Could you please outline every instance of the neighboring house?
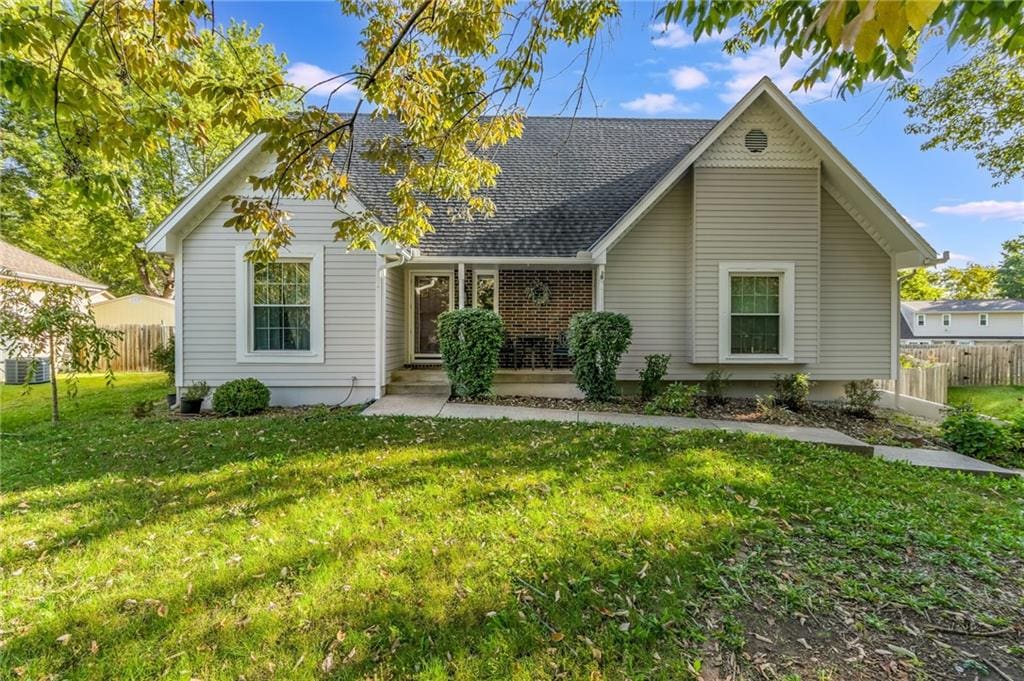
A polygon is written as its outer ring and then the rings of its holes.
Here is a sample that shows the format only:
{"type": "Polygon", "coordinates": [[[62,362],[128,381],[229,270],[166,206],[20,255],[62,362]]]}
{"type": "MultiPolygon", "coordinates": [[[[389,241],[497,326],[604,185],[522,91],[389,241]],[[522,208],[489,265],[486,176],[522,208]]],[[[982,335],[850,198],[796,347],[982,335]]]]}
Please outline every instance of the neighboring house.
{"type": "Polygon", "coordinates": [[[94,316],[98,325],[106,327],[125,325],[149,325],[174,326],[174,300],[139,294],[132,294],[117,298],[93,303],[92,307],[94,316]]]}
{"type": "MultiPolygon", "coordinates": [[[[410,367],[438,365],[437,314],[469,304],[493,307],[503,318],[509,336],[501,366],[522,370],[516,389],[529,393],[568,364],[565,335],[571,315],[586,310],[620,311],[631,317],[634,339],[617,375],[634,382],[647,354],[671,353],[668,380],[697,380],[717,366],[730,373],[737,389],[754,392],[779,373],[808,372],[822,395],[834,395],[847,380],[892,378],[898,362],[897,268],[936,264],[943,259],[767,78],[762,80],[720,120],[686,120],[527,118],[522,138],[492,152],[502,171],[492,191],[496,215],[472,222],[453,222],[443,203],[433,202],[435,232],[424,236],[415,249],[382,242],[376,252],[349,252],[332,238],[338,209],[327,201],[284,200],[296,237],[274,265],[251,265],[243,258],[250,238],[222,226],[232,213],[222,197],[249,191],[244,179],[272,164],[256,135],[245,142],[146,239],[146,249],[173,257],[177,287],[177,385],[203,380],[214,386],[237,377],[255,376],[270,386],[276,404],[367,400],[408,386],[410,367]]],[[[350,212],[368,208],[384,222],[394,214],[386,193],[395,180],[357,156],[351,171],[350,212]]],[[[362,117],[355,126],[359,143],[393,128],[394,123],[362,117]]]]}
{"type": "Polygon", "coordinates": [[[906,301],[901,304],[901,341],[906,344],[927,345],[938,343],[959,343],[963,344],[988,343],[1024,342],[1024,300],[1008,299],[983,300],[906,301]]]}

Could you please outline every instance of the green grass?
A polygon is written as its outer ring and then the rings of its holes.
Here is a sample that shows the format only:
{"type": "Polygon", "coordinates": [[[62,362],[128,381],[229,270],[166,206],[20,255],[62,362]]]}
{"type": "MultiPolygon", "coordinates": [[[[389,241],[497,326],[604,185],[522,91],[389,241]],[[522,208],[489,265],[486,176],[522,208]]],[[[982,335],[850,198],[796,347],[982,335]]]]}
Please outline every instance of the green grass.
{"type": "Polygon", "coordinates": [[[953,405],[968,402],[972,402],[979,412],[1002,419],[1008,419],[1018,417],[1024,418],[1024,386],[1005,386],[969,387],[949,387],[948,392],[948,402],[953,405]]]}
{"type": "Polygon", "coordinates": [[[113,389],[87,378],[60,426],[50,426],[44,397],[4,392],[3,483],[0,498],[0,678],[310,678],[686,678],[714,640],[727,648],[743,648],[751,616],[830,618],[840,604],[864,636],[917,613],[942,623],[951,611],[1001,622],[1021,614],[1024,483],[898,466],[817,446],[759,437],[582,425],[361,417],[348,410],[281,411],[244,419],[130,418],[129,406],[139,398],[163,399],[161,376],[123,376],[113,389]]]}

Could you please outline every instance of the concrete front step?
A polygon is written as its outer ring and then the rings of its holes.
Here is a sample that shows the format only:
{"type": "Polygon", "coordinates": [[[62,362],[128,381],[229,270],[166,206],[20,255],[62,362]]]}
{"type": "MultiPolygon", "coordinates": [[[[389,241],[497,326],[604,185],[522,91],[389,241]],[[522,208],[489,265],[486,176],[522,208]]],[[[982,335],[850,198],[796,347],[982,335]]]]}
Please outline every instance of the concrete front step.
{"type": "MultiPolygon", "coordinates": [[[[568,370],[545,370],[541,369],[533,370],[526,369],[522,370],[500,369],[496,371],[494,380],[495,384],[575,384],[573,374],[568,370]]],[[[447,376],[443,370],[411,369],[401,369],[391,372],[390,383],[429,384],[448,384],[447,376]]]]}
{"type": "Polygon", "coordinates": [[[449,383],[430,382],[420,383],[394,381],[386,386],[386,394],[391,395],[435,395],[447,397],[452,392],[449,383]]]}

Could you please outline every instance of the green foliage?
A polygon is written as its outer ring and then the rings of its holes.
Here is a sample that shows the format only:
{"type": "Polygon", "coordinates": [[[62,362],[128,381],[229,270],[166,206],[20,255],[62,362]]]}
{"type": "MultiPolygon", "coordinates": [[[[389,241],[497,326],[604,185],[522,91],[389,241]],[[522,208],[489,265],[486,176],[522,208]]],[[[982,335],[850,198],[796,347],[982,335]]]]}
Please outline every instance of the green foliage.
{"type": "Polygon", "coordinates": [[[696,39],[739,25],[739,34],[726,41],[726,50],[731,52],[769,45],[781,48],[780,61],[783,66],[792,58],[809,62],[804,74],[792,88],[809,90],[815,84],[837,78],[839,95],[856,91],[872,80],[901,79],[912,70],[921,43],[927,36],[942,32],[948,46],[970,46],[986,40],[992,42],[1000,53],[1010,55],[1024,53],[1024,17],[1018,3],[951,0],[922,0],[878,2],[858,2],[850,0],[807,2],[747,2],[735,0],[669,0],[657,15],[667,23],[681,21],[692,28],[696,39]]]}
{"type": "Polygon", "coordinates": [[[778,405],[793,411],[800,411],[808,405],[808,399],[811,387],[811,382],[807,374],[803,373],[784,374],[775,374],[774,398],[778,405]]]}
{"type": "Polygon", "coordinates": [[[1024,299],[1024,233],[1020,236],[1003,242],[1002,247],[1002,258],[997,270],[996,283],[1001,295],[1008,298],[1024,299]]]}
{"type": "Polygon", "coordinates": [[[176,360],[175,351],[175,338],[172,334],[166,343],[152,350],[150,354],[151,360],[156,367],[167,376],[168,384],[174,386],[176,378],[175,365],[176,360]]]}
{"type": "Polygon", "coordinates": [[[645,413],[653,414],[695,415],[694,409],[696,401],[700,393],[700,385],[688,385],[680,383],[673,383],[664,389],[645,405],[645,413]]]}
{"type": "Polygon", "coordinates": [[[574,376],[577,384],[590,401],[606,401],[618,395],[616,372],[622,356],[631,344],[632,327],[629,318],[621,313],[603,312],[585,312],[574,315],[570,322],[569,335],[569,351],[574,360],[574,376]]]}
{"type": "Polygon", "coordinates": [[[210,392],[210,388],[205,381],[201,381],[197,382],[193,382],[183,394],[182,399],[188,401],[200,401],[205,399],[210,392]]]}
{"type": "Polygon", "coordinates": [[[756,395],[755,398],[757,412],[762,419],[766,421],[770,421],[781,420],[785,415],[785,410],[778,402],[777,398],[771,394],[766,395],[756,395]]]}
{"type": "Polygon", "coordinates": [[[244,378],[230,381],[223,384],[215,390],[212,401],[213,410],[218,414],[230,416],[246,416],[258,413],[269,407],[270,397],[270,389],[256,378],[244,378]]]}
{"type": "Polygon", "coordinates": [[[707,372],[701,384],[701,389],[704,400],[710,405],[720,405],[726,403],[725,390],[732,374],[716,368],[707,372]]]}
{"type": "Polygon", "coordinates": [[[872,379],[864,379],[851,381],[845,384],[844,389],[847,408],[854,413],[865,416],[872,416],[881,394],[872,379]]]}
{"type": "Polygon", "coordinates": [[[989,299],[998,297],[998,290],[996,286],[996,268],[975,263],[970,263],[963,268],[947,267],[942,272],[942,281],[948,298],[959,300],[989,299]]]}
{"type": "Polygon", "coordinates": [[[0,268],[0,339],[4,339],[6,352],[12,357],[34,358],[25,379],[27,384],[37,369],[35,358],[42,356],[49,358],[51,369],[51,415],[53,423],[59,420],[57,381],[58,369],[66,376],[69,397],[75,395],[78,374],[93,371],[105,365],[108,382],[114,382],[110,363],[116,356],[115,342],[120,336],[120,332],[98,327],[93,316],[86,292],[75,287],[43,283],[31,284],[14,279],[13,273],[0,268]]]}
{"type": "Polygon", "coordinates": [[[906,301],[920,301],[939,300],[944,298],[945,294],[940,273],[934,269],[924,268],[918,268],[910,270],[904,270],[899,275],[900,299],[906,301]]]}
{"type": "Polygon", "coordinates": [[[153,400],[145,399],[133,403],[131,411],[133,416],[138,419],[146,418],[153,415],[155,409],[153,400]]]}
{"type": "Polygon", "coordinates": [[[641,383],[640,388],[641,399],[645,401],[649,400],[656,396],[662,389],[664,376],[667,370],[671,355],[667,354],[654,354],[645,356],[645,367],[639,371],[641,383]]]}
{"type": "Polygon", "coordinates": [[[950,408],[948,414],[941,424],[941,432],[944,440],[957,452],[987,460],[998,459],[1000,454],[1004,453],[1010,444],[1009,434],[998,423],[977,413],[973,405],[968,403],[950,408]]]}
{"type": "MultiPolygon", "coordinates": [[[[973,152],[980,167],[987,169],[1000,184],[1024,179],[1024,58],[1024,53],[1008,54],[1000,45],[989,44],[965,62],[952,67],[945,75],[929,86],[917,81],[893,86],[890,90],[890,97],[905,99],[908,103],[905,113],[911,121],[906,127],[906,133],[927,136],[922,149],[940,148],[944,150],[973,152]]],[[[1017,3],[1018,13],[1023,8],[1017,3]]]]}
{"type": "Polygon", "coordinates": [[[442,313],[438,319],[438,330],[440,347],[445,369],[454,393],[461,397],[476,397],[490,392],[495,371],[498,365],[499,353],[504,341],[504,327],[501,318],[494,311],[481,308],[463,308],[442,313]]]}

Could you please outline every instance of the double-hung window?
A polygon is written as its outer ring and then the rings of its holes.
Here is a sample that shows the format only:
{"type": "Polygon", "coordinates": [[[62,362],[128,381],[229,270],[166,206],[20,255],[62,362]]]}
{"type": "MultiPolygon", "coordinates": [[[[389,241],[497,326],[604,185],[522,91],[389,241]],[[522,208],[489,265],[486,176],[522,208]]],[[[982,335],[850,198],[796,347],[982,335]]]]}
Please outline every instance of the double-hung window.
{"type": "Polygon", "coordinates": [[[979,326],[983,327],[987,327],[989,324],[989,318],[988,313],[979,313],[979,326]]]}
{"type": "Polygon", "coordinates": [[[793,347],[795,312],[794,280],[795,264],[787,262],[721,262],[719,266],[719,360],[723,362],[744,363],[776,363],[793,361],[793,347]]]}
{"type": "Polygon", "coordinates": [[[942,323],[943,327],[948,328],[951,326],[951,314],[942,314],[942,323]]]}
{"type": "Polygon", "coordinates": [[[267,263],[250,263],[245,260],[245,246],[239,246],[236,255],[236,311],[236,361],[246,363],[323,362],[324,327],[323,246],[294,245],[281,252],[275,261],[267,263]]]}
{"type": "Polygon", "coordinates": [[[926,327],[926,315],[919,313],[916,316],[916,325],[919,327],[926,327]]]}

